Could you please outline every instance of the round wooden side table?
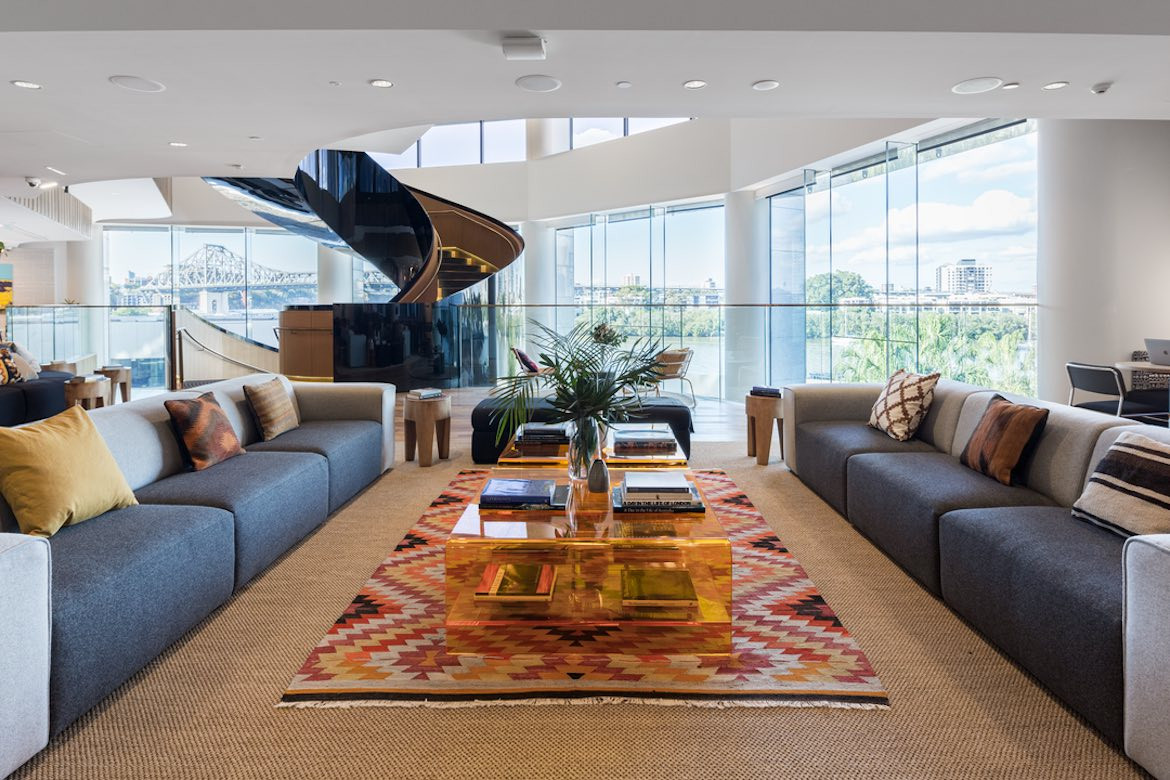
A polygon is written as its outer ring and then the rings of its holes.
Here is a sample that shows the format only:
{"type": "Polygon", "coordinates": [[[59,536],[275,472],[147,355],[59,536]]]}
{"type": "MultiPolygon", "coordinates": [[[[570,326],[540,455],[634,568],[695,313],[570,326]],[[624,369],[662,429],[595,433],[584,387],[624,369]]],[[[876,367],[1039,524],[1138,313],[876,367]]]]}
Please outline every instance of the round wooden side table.
{"type": "Polygon", "coordinates": [[[122,403],[130,401],[131,387],[131,371],[130,367],[122,366],[107,366],[100,369],[96,372],[108,378],[112,384],[110,390],[110,403],[115,403],[114,392],[120,390],[122,403]]]}
{"type": "Polygon", "coordinates": [[[757,396],[749,394],[745,398],[745,410],[747,418],[747,454],[756,456],[758,465],[766,465],[769,459],[772,436],[772,420],[776,421],[779,437],[781,459],[784,454],[782,399],[777,397],[757,396]]]}
{"type": "Polygon", "coordinates": [[[110,397],[111,383],[109,378],[102,376],[100,378],[83,381],[66,381],[64,385],[66,405],[67,408],[79,405],[88,410],[106,406],[110,397]]]}
{"type": "Polygon", "coordinates": [[[419,399],[408,396],[404,400],[403,414],[404,420],[405,456],[406,461],[413,461],[416,442],[418,447],[420,468],[432,466],[433,442],[437,438],[439,459],[449,458],[451,404],[450,397],[444,396],[428,399],[419,399]]]}

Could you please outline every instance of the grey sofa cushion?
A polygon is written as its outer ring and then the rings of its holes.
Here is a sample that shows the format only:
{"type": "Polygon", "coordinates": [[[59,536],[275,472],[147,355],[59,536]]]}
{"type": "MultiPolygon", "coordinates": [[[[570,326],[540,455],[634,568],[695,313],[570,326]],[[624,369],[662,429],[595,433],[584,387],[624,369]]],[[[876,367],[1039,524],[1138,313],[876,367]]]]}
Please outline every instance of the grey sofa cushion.
{"type": "Polygon", "coordinates": [[[377,478],[381,474],[382,426],[376,422],[365,420],[303,421],[298,428],[282,434],[267,442],[258,441],[248,445],[248,452],[309,452],[324,456],[328,462],[329,486],[329,511],[333,512],[377,478]]]}
{"type": "Polygon", "coordinates": [[[966,508],[1052,505],[1052,500],[1025,487],[1003,485],[964,466],[950,455],[935,453],[861,454],[851,457],[848,462],[849,488],[847,506],[849,519],[878,546],[935,594],[940,593],[939,572],[938,518],[949,511],[966,508]]]}
{"type": "Polygon", "coordinates": [[[896,441],[884,433],[868,426],[864,421],[822,421],[802,423],[796,428],[796,445],[800,453],[800,478],[841,515],[846,515],[847,502],[846,464],[851,457],[860,453],[881,452],[890,453],[935,452],[935,448],[916,438],[906,442],[896,441]]]}
{"type": "Polygon", "coordinates": [[[212,506],[227,510],[235,516],[235,588],[240,588],[327,518],[328,510],[328,471],[326,459],[318,454],[283,452],[248,452],[201,471],[181,473],[142,488],[135,493],[140,502],[148,504],[175,504],[212,506]]]}
{"type": "Polygon", "coordinates": [[[140,505],[110,512],[79,524],[63,528],[50,539],[52,562],[52,641],[50,691],[50,728],[55,735],[99,702],[231,596],[233,583],[233,520],[229,512],[207,507],[140,505]]]}
{"type": "Polygon", "coordinates": [[[935,388],[933,401],[927,414],[919,427],[915,438],[931,445],[940,452],[950,452],[959,418],[966,398],[972,394],[984,389],[977,386],[944,378],[939,381],[935,388]]]}
{"type": "MultiPolygon", "coordinates": [[[[1049,409],[1049,414],[1044,429],[1030,457],[1020,467],[1018,472],[1023,483],[1063,506],[1071,507],[1081,492],[1092,454],[1101,434],[1110,428],[1132,425],[1130,421],[1090,411],[1011,394],[1003,393],[1003,397],[1015,403],[1022,403],[1049,409]]],[[[967,397],[958,422],[951,451],[956,458],[960,456],[995,392],[979,392],[967,397]]]]}
{"type": "Polygon", "coordinates": [[[1116,744],[1121,745],[1123,729],[1122,617],[1122,537],[1072,518],[1069,510],[1060,506],[960,510],[942,515],[940,526],[942,594],[950,605],[1116,744]]]}

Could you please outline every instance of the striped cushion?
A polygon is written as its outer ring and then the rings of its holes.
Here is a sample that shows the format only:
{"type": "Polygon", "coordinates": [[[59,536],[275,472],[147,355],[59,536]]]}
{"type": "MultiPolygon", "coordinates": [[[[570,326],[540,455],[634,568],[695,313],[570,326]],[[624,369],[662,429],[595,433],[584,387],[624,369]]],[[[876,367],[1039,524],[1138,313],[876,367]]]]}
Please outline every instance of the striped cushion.
{"type": "Polygon", "coordinates": [[[1170,446],[1137,433],[1126,432],[1121,434],[1098,464],[1084,491],[1075,503],[1072,512],[1074,516],[1094,523],[1123,536],[1159,533],[1170,533],[1170,446]]]}
{"type": "Polygon", "coordinates": [[[254,417],[257,423],[263,441],[270,441],[281,434],[299,427],[299,421],[291,400],[282,382],[276,378],[260,384],[245,385],[243,389],[254,417]]]}
{"type": "Polygon", "coordinates": [[[960,460],[966,466],[995,479],[1005,485],[1012,485],[1014,473],[1043,431],[1049,413],[1048,409],[1022,404],[1015,404],[996,394],[991,400],[962,454],[960,460]]]}
{"type": "Polygon", "coordinates": [[[940,374],[920,375],[901,369],[891,376],[886,387],[873,406],[868,424],[899,441],[907,441],[912,438],[929,410],[934,398],[934,390],[940,378],[940,374]]]}
{"type": "Polygon", "coordinates": [[[213,393],[207,392],[194,399],[174,399],[165,401],[164,405],[170,415],[176,433],[187,460],[195,471],[199,471],[243,453],[239,440],[225,412],[215,399],[213,393]]]}

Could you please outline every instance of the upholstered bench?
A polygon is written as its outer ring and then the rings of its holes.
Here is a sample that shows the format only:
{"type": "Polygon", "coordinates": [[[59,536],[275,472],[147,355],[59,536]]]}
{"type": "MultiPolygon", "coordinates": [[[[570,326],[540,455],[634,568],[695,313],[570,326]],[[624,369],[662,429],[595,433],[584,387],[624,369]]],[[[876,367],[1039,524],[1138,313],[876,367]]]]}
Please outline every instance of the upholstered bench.
{"type": "MultiPolygon", "coordinates": [[[[641,410],[631,416],[631,421],[638,422],[669,424],[682,450],[689,459],[691,447],[690,435],[693,427],[690,408],[677,399],[661,397],[643,398],[641,410]]],[[[478,404],[472,412],[472,455],[474,462],[483,464],[496,462],[506,443],[506,439],[497,442],[497,421],[503,407],[498,398],[488,398],[478,404]]],[[[536,422],[548,422],[552,420],[552,407],[543,399],[537,399],[530,418],[536,422]]]]}

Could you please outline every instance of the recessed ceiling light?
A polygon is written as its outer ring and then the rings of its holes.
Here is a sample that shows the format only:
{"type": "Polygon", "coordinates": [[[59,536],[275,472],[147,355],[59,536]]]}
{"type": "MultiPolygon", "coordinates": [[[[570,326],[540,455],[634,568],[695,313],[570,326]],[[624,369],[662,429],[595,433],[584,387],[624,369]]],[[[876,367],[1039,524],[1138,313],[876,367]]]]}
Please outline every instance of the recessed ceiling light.
{"type": "Polygon", "coordinates": [[[774,80],[762,80],[755,82],[751,85],[753,90],[760,91],[768,91],[773,90],[779,87],[780,83],[774,80]]]}
{"type": "Polygon", "coordinates": [[[263,137],[258,135],[250,135],[249,137],[248,135],[248,140],[253,141],[259,141],[263,140],[263,137]]]}
{"type": "Polygon", "coordinates": [[[387,89],[394,86],[393,81],[378,78],[369,80],[368,84],[373,87],[378,88],[387,89]]]}
{"type": "Polygon", "coordinates": [[[561,87],[561,81],[553,77],[545,75],[533,74],[520,77],[515,82],[516,86],[526,91],[542,93],[555,91],[561,87]]]}
{"type": "Polygon", "coordinates": [[[1001,88],[1003,90],[1014,90],[1019,88],[1020,86],[1019,82],[1009,82],[1003,84],[1001,88]]]}
{"type": "Polygon", "coordinates": [[[228,163],[227,166],[233,169],[242,170],[244,166],[238,163],[228,163]]]}
{"type": "Polygon", "coordinates": [[[59,169],[52,166],[45,166],[47,170],[62,176],[68,175],[63,171],[59,169]]]}
{"type": "Polygon", "coordinates": [[[684,82],[682,86],[686,89],[691,90],[696,90],[704,88],[707,86],[707,81],[697,79],[693,79],[684,82]]]}
{"type": "Polygon", "coordinates": [[[1065,87],[1069,86],[1069,82],[1065,81],[1055,81],[1043,85],[1042,89],[1048,91],[1053,91],[1065,88],[1065,87]]]}
{"type": "Polygon", "coordinates": [[[108,78],[108,81],[124,89],[135,92],[146,93],[154,93],[161,92],[166,90],[166,86],[160,82],[133,75],[115,75],[108,78]]]}
{"type": "Polygon", "coordinates": [[[50,190],[55,188],[59,185],[57,181],[44,181],[39,184],[39,189],[44,190],[50,190]]]}
{"type": "Polygon", "coordinates": [[[615,82],[615,86],[621,89],[627,89],[632,87],[632,83],[628,81],[621,81],[615,82]]]}
{"type": "Polygon", "coordinates": [[[998,88],[1004,83],[1002,79],[995,77],[986,76],[968,79],[960,82],[951,87],[951,91],[955,94],[966,95],[984,93],[998,88]]]}
{"type": "Polygon", "coordinates": [[[337,87],[341,86],[341,82],[337,81],[333,80],[335,81],[330,81],[329,80],[328,85],[332,87],[337,87]]]}
{"type": "Polygon", "coordinates": [[[188,146],[188,144],[184,142],[176,141],[169,142],[169,146],[177,148],[184,148],[188,146]]]}
{"type": "Polygon", "coordinates": [[[42,85],[34,82],[23,80],[13,80],[9,82],[14,86],[22,89],[37,90],[42,89],[42,85]]]}

